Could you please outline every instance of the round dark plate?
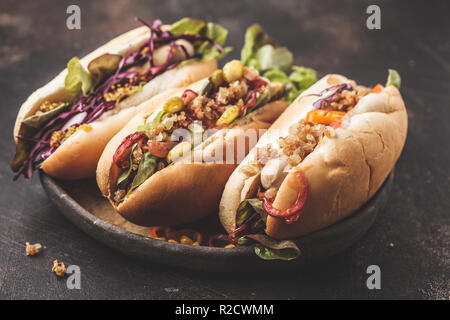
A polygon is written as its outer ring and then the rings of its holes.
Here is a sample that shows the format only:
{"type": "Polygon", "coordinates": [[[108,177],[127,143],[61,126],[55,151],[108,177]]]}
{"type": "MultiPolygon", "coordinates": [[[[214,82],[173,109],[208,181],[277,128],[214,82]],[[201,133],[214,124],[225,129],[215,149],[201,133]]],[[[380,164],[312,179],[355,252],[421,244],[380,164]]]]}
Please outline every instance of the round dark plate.
{"type": "Polygon", "coordinates": [[[378,192],[362,207],[349,217],[333,225],[295,240],[302,252],[300,257],[291,261],[266,261],[259,258],[255,255],[253,246],[230,248],[217,248],[202,246],[194,246],[170,243],[150,238],[144,235],[147,229],[133,225],[120,217],[100,194],[95,185],[95,181],[67,182],[56,180],[40,171],[40,177],[43,187],[51,201],[70,221],[86,233],[102,243],[127,255],[157,263],[204,271],[225,271],[265,269],[272,269],[298,267],[315,263],[343,251],[360,239],[372,225],[377,215],[386,205],[393,183],[394,175],[392,171],[378,192]]]}

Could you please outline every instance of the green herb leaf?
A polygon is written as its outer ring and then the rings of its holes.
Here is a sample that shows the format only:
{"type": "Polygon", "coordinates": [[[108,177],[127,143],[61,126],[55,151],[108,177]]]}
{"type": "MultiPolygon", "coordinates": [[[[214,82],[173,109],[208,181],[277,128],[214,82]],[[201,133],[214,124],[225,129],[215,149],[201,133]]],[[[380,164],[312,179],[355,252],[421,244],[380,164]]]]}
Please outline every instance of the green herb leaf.
{"type": "Polygon", "coordinates": [[[386,87],[391,85],[394,86],[398,89],[400,89],[401,83],[401,78],[399,74],[396,70],[392,69],[389,69],[389,72],[387,81],[385,87],[386,85],[386,87]]]}
{"type": "Polygon", "coordinates": [[[265,260],[286,260],[286,261],[295,259],[301,255],[301,252],[297,245],[292,241],[288,240],[284,240],[280,241],[273,239],[264,234],[253,234],[249,235],[246,235],[246,237],[259,242],[255,246],[255,253],[261,258],[265,260]]]}
{"type": "Polygon", "coordinates": [[[39,112],[23,120],[22,123],[37,129],[39,128],[49,120],[53,118],[61,113],[65,110],[66,110],[69,105],[69,103],[61,103],[60,105],[49,111],[45,112],[39,112]]]}
{"type": "Polygon", "coordinates": [[[174,34],[199,34],[200,32],[205,26],[206,25],[204,21],[198,19],[186,17],[172,24],[170,28],[170,32],[174,34]]]}
{"type": "Polygon", "coordinates": [[[88,65],[88,70],[92,78],[93,82],[93,86],[95,87],[104,80],[113,74],[116,70],[123,56],[112,54],[106,53],[92,60],[88,65]]]}
{"type": "Polygon", "coordinates": [[[136,175],[133,180],[130,188],[126,196],[127,196],[138,187],[143,183],[155,172],[156,166],[157,165],[156,158],[153,156],[148,152],[144,154],[144,158],[141,161],[138,168],[136,175]]]}
{"type": "Polygon", "coordinates": [[[78,96],[81,92],[86,96],[93,88],[93,84],[94,84],[93,80],[88,72],[84,68],[80,63],[78,57],[74,57],[67,63],[68,72],[65,79],[65,89],[73,96],[78,96]]]}

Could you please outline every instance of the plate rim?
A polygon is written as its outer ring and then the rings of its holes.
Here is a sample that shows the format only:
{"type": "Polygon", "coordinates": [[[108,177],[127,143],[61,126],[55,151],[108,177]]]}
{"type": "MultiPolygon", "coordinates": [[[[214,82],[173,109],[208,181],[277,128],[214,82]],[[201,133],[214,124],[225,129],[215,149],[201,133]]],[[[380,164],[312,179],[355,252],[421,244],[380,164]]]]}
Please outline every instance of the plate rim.
{"type": "MultiPolygon", "coordinates": [[[[162,255],[163,261],[157,261],[166,264],[175,264],[173,257],[185,257],[197,259],[219,258],[225,262],[237,259],[244,260],[257,265],[289,264],[294,265],[303,262],[302,256],[292,261],[281,261],[277,260],[269,261],[258,258],[254,252],[254,245],[231,248],[223,248],[203,246],[194,246],[176,243],[170,243],[134,233],[96,217],[75,200],[56,180],[39,170],[40,181],[49,199],[66,218],[78,228],[96,240],[121,253],[145,260],[157,260],[148,255],[140,255],[124,248],[134,244],[139,248],[155,250],[155,256],[162,255]],[[101,234],[112,235],[114,239],[105,240],[101,234]],[[121,239],[126,239],[128,243],[119,243],[121,239]],[[116,241],[115,246],[110,242],[116,241]]],[[[301,246],[306,243],[310,243],[339,235],[349,228],[349,224],[362,219],[368,219],[368,223],[360,230],[355,230],[355,238],[360,238],[373,224],[380,208],[371,210],[377,203],[381,201],[381,208],[386,204],[393,184],[394,174],[393,168],[380,188],[365,204],[348,217],[334,224],[322,229],[293,240],[296,244],[300,244],[300,249],[303,251],[301,246]]],[[[201,266],[194,264],[193,269],[205,269],[201,266]]],[[[358,240],[354,239],[346,248],[358,240]]]]}

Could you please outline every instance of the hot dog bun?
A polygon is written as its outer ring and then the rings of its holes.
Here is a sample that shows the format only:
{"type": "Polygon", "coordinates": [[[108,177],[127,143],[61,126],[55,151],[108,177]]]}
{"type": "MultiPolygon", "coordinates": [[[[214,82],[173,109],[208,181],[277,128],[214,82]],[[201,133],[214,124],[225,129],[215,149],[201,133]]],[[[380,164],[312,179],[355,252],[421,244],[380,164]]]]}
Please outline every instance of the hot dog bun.
{"type": "MultiPolygon", "coordinates": [[[[335,137],[325,137],[312,153],[307,156],[297,167],[292,169],[283,180],[273,203],[274,208],[282,210],[292,207],[297,198],[301,183],[295,175],[296,170],[302,172],[308,183],[308,195],[300,217],[296,222],[289,224],[280,219],[268,216],[265,233],[276,239],[292,239],[326,227],[348,216],[360,207],[375,194],[392,169],[402,150],[407,135],[407,116],[405,106],[397,88],[390,86],[376,94],[371,93],[361,99],[352,111],[352,115],[336,131],[335,137]]],[[[270,143],[278,145],[278,138],[285,135],[290,125],[305,117],[306,113],[312,109],[312,103],[318,98],[309,94],[317,94],[329,86],[350,81],[344,77],[337,75],[327,75],[301,95],[279,118],[240,165],[233,173],[227,183],[220,204],[220,219],[227,232],[233,231],[236,227],[235,221],[237,208],[240,202],[249,197],[254,197],[255,187],[259,182],[258,171],[251,178],[240,172],[240,168],[249,163],[258,148],[270,143]]]]}
{"type": "MultiPolygon", "coordinates": [[[[246,138],[245,133],[247,129],[267,129],[274,120],[284,111],[287,106],[283,100],[277,100],[260,108],[243,118],[236,121],[229,128],[220,130],[196,147],[193,151],[193,155],[201,156],[205,162],[193,163],[190,158],[170,165],[154,174],[135,190],[117,206],[112,200],[118,175],[118,168],[112,161],[114,153],[124,138],[128,135],[136,131],[137,126],[145,122],[146,113],[142,112],[132,119],[107,145],[100,159],[97,169],[97,183],[104,196],[108,198],[117,211],[126,219],[140,225],[171,225],[184,223],[196,220],[215,212],[217,208],[226,181],[237,165],[236,161],[239,156],[235,148],[233,164],[206,162],[215,157],[215,150],[222,150],[225,156],[227,146],[234,148],[235,139],[245,139],[246,143],[245,155],[256,142],[246,138]]],[[[202,81],[188,87],[194,91],[201,87],[202,81]]],[[[161,100],[154,100],[155,104],[162,106],[161,100]]]]}
{"type": "MultiPolygon", "coordinates": [[[[48,158],[42,164],[42,169],[48,174],[54,177],[64,179],[80,179],[94,176],[98,159],[107,143],[129,120],[146,106],[145,101],[171,88],[181,88],[207,76],[217,69],[217,63],[215,59],[208,61],[203,61],[192,59],[173,69],[160,74],[144,85],[141,91],[119,102],[115,109],[107,112],[91,124],[92,128],[89,132],[79,130],[71,136],[48,158]]],[[[67,67],[50,82],[37,90],[24,102],[19,111],[14,128],[14,138],[17,144],[17,136],[20,131],[22,121],[29,116],[35,114],[41,104],[45,101],[70,101],[73,97],[64,89],[64,80],[67,74],[67,67]]],[[[115,38],[106,44],[80,59],[80,63],[86,68],[90,61],[106,53],[123,55],[128,51],[132,51],[147,41],[149,37],[149,29],[144,26],[130,31],[115,38]]]]}

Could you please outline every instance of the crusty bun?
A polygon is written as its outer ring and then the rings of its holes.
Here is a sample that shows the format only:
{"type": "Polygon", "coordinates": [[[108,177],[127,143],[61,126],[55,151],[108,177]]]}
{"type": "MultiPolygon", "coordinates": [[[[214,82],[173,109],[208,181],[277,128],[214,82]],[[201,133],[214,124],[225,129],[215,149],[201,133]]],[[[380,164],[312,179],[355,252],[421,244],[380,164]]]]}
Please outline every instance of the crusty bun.
{"type": "MultiPolygon", "coordinates": [[[[141,91],[123,100],[112,110],[107,112],[91,124],[93,130],[88,132],[80,130],[71,136],[48,158],[42,164],[42,169],[48,174],[54,177],[64,179],[78,179],[91,177],[95,175],[97,162],[107,142],[135,115],[146,107],[145,101],[159,94],[170,88],[181,88],[207,76],[217,69],[217,63],[215,59],[208,61],[203,61],[192,59],[173,69],[162,73],[144,85],[141,91]]],[[[64,89],[64,80],[67,74],[67,67],[50,82],[32,93],[22,105],[19,111],[14,128],[14,138],[17,144],[17,136],[20,132],[22,120],[36,113],[43,101],[70,101],[73,97],[64,89]]],[[[149,36],[148,27],[143,26],[130,31],[117,37],[79,60],[85,68],[94,59],[106,53],[123,55],[128,51],[136,49],[148,40],[149,36]]]]}
{"type": "MultiPolygon", "coordinates": [[[[405,107],[399,91],[392,85],[375,94],[371,93],[361,99],[352,111],[352,115],[344,121],[341,127],[337,129],[335,137],[325,137],[312,153],[307,156],[297,167],[292,169],[282,181],[273,204],[275,208],[282,210],[292,207],[296,200],[301,186],[295,174],[297,170],[303,173],[308,183],[308,195],[300,217],[296,222],[289,224],[280,219],[268,216],[266,228],[266,234],[276,239],[292,239],[326,227],[348,216],[360,207],[375,194],[392,169],[402,150],[407,135],[407,116],[405,107]]],[[[309,94],[315,94],[332,85],[349,81],[344,77],[336,75],[327,75],[301,95],[280,117],[256,146],[261,147],[269,143],[278,144],[278,138],[285,135],[288,127],[303,118],[312,108],[312,102],[318,98],[309,94]]],[[[252,190],[248,186],[259,182],[258,173],[248,178],[239,168],[249,163],[257,148],[254,148],[238,168],[234,171],[226,185],[220,204],[220,219],[227,232],[233,231],[236,227],[235,221],[237,208],[240,202],[249,197],[255,196],[254,185],[252,190]]]]}
{"type": "MultiPolygon", "coordinates": [[[[191,158],[174,163],[154,174],[135,190],[117,206],[112,199],[118,175],[118,168],[112,161],[114,153],[124,138],[128,135],[136,131],[137,126],[145,122],[146,113],[142,112],[131,120],[107,145],[100,159],[97,169],[97,183],[104,196],[108,197],[115,208],[123,217],[132,222],[141,225],[169,225],[185,223],[202,218],[216,211],[225,184],[229,176],[237,166],[237,162],[240,155],[234,146],[237,139],[244,139],[246,146],[245,155],[256,142],[246,136],[246,129],[267,129],[274,120],[284,111],[287,106],[283,100],[277,100],[260,108],[234,123],[229,128],[218,131],[194,149],[191,156],[204,161],[193,162],[191,158]],[[228,163],[207,162],[211,159],[217,159],[216,150],[222,150],[222,154],[225,158],[226,151],[229,147],[234,148],[233,163],[228,163]]],[[[195,91],[201,83],[200,82],[189,87],[195,91]]],[[[161,101],[153,101],[157,104],[161,105],[161,101]]]]}

